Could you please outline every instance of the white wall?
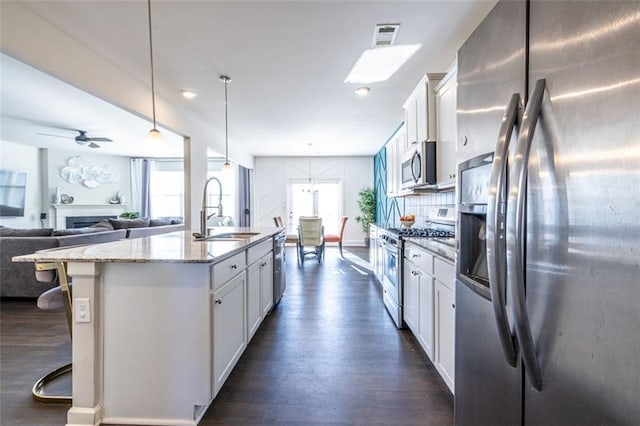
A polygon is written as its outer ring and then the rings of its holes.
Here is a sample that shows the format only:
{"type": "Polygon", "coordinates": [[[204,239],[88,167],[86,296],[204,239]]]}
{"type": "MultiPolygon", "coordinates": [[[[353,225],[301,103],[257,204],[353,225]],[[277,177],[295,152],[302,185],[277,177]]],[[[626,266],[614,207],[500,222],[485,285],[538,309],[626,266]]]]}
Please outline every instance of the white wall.
{"type": "Polygon", "coordinates": [[[4,217],[0,218],[0,224],[10,227],[19,228],[29,228],[53,226],[53,217],[54,211],[51,206],[56,187],[60,187],[61,193],[70,195],[74,197],[74,204],[108,204],[110,199],[119,191],[129,203],[131,199],[131,188],[130,161],[129,157],[97,154],[86,154],[68,153],[64,151],[40,149],[32,146],[0,141],[0,169],[27,172],[27,192],[25,202],[25,216],[14,218],[4,217]],[[104,184],[94,188],[89,188],[81,184],[72,184],[60,177],[60,170],[67,165],[68,159],[75,156],[80,156],[99,166],[110,166],[119,173],[119,181],[115,183],[104,184]],[[43,224],[40,220],[40,212],[47,213],[47,219],[43,224]]]}
{"type": "Polygon", "coordinates": [[[27,173],[27,182],[25,202],[25,212],[24,217],[0,217],[0,224],[8,227],[17,228],[40,228],[41,224],[39,219],[40,215],[40,180],[41,178],[39,149],[35,147],[0,141],[0,169],[27,173]]]}
{"type": "Polygon", "coordinates": [[[343,203],[342,208],[343,214],[349,217],[343,239],[343,245],[363,245],[365,236],[355,218],[361,214],[357,204],[357,194],[362,188],[374,185],[373,157],[256,157],[254,173],[255,179],[255,202],[253,220],[256,226],[274,226],[273,217],[280,216],[286,222],[288,217],[287,206],[287,183],[291,180],[306,180],[310,174],[314,179],[340,180],[343,184],[343,203]]]}
{"type": "Polygon", "coordinates": [[[129,157],[108,155],[68,153],[64,151],[54,150],[48,150],[48,159],[47,163],[48,169],[48,189],[49,194],[48,201],[50,203],[57,187],[60,187],[60,192],[74,197],[74,204],[108,204],[110,199],[118,192],[125,196],[128,204],[131,199],[131,188],[130,161],[129,157]],[[67,181],[60,176],[61,169],[67,166],[68,160],[73,157],[80,157],[87,160],[91,163],[101,167],[107,166],[112,168],[119,174],[119,179],[117,183],[108,183],[92,188],[87,187],[82,184],[74,184],[67,181]]]}

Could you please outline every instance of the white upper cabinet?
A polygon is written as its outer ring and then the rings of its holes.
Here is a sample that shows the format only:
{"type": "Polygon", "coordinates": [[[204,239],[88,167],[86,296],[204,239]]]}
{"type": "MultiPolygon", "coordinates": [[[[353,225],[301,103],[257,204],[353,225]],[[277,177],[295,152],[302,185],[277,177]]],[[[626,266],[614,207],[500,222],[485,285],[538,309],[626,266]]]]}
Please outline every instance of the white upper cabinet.
{"type": "Polygon", "coordinates": [[[416,144],[423,141],[436,138],[436,111],[434,91],[435,87],[446,74],[431,73],[424,75],[403,105],[405,113],[405,121],[406,137],[400,147],[400,156],[411,149],[415,149],[416,144]]]}
{"type": "Polygon", "coordinates": [[[387,172],[387,197],[394,197],[400,195],[401,184],[400,179],[401,179],[400,175],[401,157],[400,148],[406,138],[405,133],[406,125],[402,125],[393,135],[389,140],[385,146],[386,150],[387,172]]]}
{"type": "Polygon", "coordinates": [[[437,149],[437,181],[439,189],[455,186],[456,168],[457,115],[457,104],[456,100],[457,82],[457,63],[454,63],[445,76],[435,88],[436,121],[437,123],[436,133],[437,149]]]}

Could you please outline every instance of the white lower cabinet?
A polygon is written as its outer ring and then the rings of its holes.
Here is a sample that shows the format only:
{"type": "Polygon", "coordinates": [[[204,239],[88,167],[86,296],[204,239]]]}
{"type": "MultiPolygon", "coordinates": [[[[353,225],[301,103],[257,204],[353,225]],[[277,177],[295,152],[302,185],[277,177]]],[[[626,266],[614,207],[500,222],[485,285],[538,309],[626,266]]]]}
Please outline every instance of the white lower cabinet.
{"type": "Polygon", "coordinates": [[[271,251],[269,254],[264,256],[260,262],[261,268],[261,300],[262,318],[264,319],[271,309],[273,305],[273,256],[271,251]]]}
{"type": "Polygon", "coordinates": [[[273,254],[269,246],[269,251],[256,260],[251,258],[252,253],[248,253],[248,261],[255,260],[249,267],[247,271],[247,284],[248,288],[247,297],[247,341],[250,341],[264,318],[269,312],[273,305],[273,254]]]}
{"type": "Polygon", "coordinates": [[[433,361],[434,336],[433,283],[433,256],[415,245],[408,245],[405,250],[404,273],[404,321],[414,334],[425,352],[433,361]]]}
{"type": "Polygon", "coordinates": [[[454,265],[409,242],[405,246],[404,271],[404,321],[416,337],[419,343],[434,365],[452,392],[454,392],[455,309],[454,276],[454,265]]]}
{"type": "Polygon", "coordinates": [[[435,366],[453,393],[454,391],[455,328],[455,298],[453,290],[436,280],[435,289],[436,325],[436,339],[435,366]]]}
{"type": "Polygon", "coordinates": [[[246,310],[245,306],[246,294],[246,275],[243,271],[212,293],[213,349],[214,395],[216,395],[233,369],[246,347],[246,310]]]}
{"type": "Polygon", "coordinates": [[[434,358],[434,321],[433,298],[433,278],[429,275],[425,273],[421,278],[420,282],[419,297],[419,307],[420,305],[418,320],[419,324],[417,337],[419,342],[422,346],[429,357],[433,360],[434,358]]]}
{"type": "Polygon", "coordinates": [[[419,298],[420,277],[418,276],[419,270],[411,262],[405,261],[404,270],[404,321],[410,330],[416,335],[418,334],[419,298]]]}
{"type": "Polygon", "coordinates": [[[250,341],[260,325],[262,320],[261,277],[261,272],[262,268],[258,262],[249,267],[247,273],[247,341],[250,341]]]}
{"type": "Polygon", "coordinates": [[[455,289],[454,285],[455,275],[454,265],[437,257],[434,261],[435,295],[435,329],[436,347],[434,363],[437,369],[452,392],[454,392],[455,348],[455,289]]]}

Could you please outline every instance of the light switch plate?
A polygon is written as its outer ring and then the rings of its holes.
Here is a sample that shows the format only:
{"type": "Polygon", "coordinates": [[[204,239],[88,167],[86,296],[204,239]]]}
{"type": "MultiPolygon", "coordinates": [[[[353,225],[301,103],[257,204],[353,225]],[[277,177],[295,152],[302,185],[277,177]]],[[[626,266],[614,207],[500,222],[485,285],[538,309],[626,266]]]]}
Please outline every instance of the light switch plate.
{"type": "Polygon", "coordinates": [[[91,321],[90,302],[90,298],[74,298],[75,323],[90,323],[91,321]]]}

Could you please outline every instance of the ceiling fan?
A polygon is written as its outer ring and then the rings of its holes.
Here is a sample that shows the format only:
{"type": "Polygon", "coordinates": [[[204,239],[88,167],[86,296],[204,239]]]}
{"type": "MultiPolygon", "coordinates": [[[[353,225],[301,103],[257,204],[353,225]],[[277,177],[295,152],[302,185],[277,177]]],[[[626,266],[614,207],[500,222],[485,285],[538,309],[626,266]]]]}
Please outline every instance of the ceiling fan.
{"type": "MultiPolygon", "coordinates": [[[[89,147],[94,148],[98,148],[101,146],[94,142],[114,142],[110,139],[105,137],[91,137],[87,136],[87,130],[72,129],[68,129],[71,130],[76,131],[80,134],[74,137],[74,139],[77,144],[82,145],[88,144],[89,147]]],[[[38,133],[36,134],[41,135],[55,137],[66,138],[70,139],[73,136],[66,136],[44,133],[38,133]]]]}

